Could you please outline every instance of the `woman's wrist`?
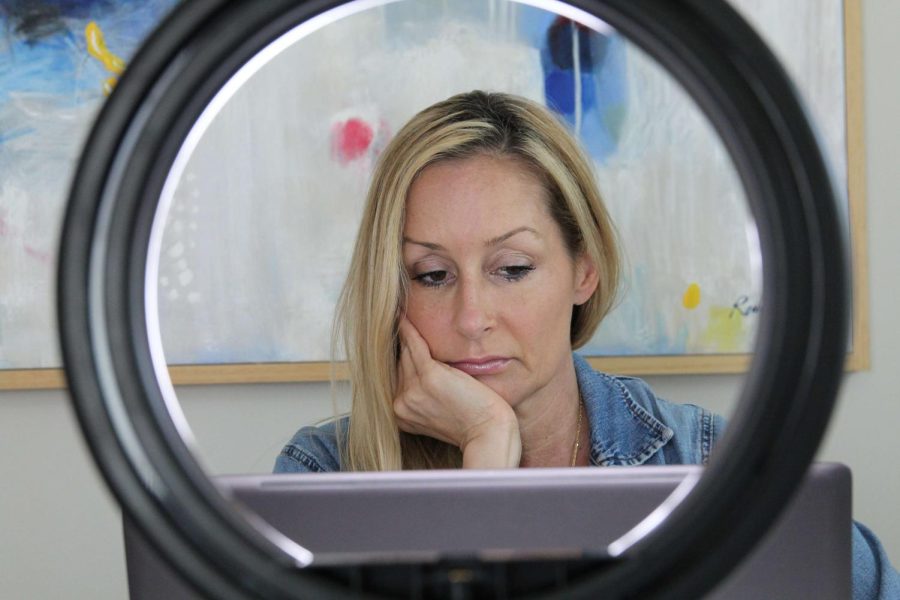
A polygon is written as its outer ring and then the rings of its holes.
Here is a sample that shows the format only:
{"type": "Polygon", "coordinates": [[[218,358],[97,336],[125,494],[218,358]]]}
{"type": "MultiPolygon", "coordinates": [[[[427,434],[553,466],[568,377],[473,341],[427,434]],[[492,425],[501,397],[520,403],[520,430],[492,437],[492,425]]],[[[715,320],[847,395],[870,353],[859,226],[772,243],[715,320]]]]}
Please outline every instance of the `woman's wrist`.
{"type": "Polygon", "coordinates": [[[495,416],[474,428],[461,446],[463,454],[463,468],[478,469],[491,469],[514,468],[518,467],[521,459],[521,441],[518,422],[512,409],[504,403],[503,408],[499,410],[495,416]]]}

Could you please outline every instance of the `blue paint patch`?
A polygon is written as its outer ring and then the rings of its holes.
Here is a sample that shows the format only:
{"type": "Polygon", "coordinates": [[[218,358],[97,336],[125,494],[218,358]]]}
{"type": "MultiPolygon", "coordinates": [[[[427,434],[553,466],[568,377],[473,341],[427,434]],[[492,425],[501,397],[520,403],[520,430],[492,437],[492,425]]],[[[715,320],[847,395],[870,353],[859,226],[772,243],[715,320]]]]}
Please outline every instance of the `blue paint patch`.
{"type": "Polygon", "coordinates": [[[553,13],[531,8],[523,7],[518,25],[520,36],[540,50],[544,79],[545,103],[568,123],[590,155],[598,162],[603,163],[617,148],[628,104],[625,41],[617,34],[602,34],[553,13]]]}
{"type": "MultiPolygon", "coordinates": [[[[0,12],[0,30],[6,31],[4,43],[0,45],[0,109],[17,98],[29,99],[39,96],[46,99],[44,107],[63,110],[89,102],[100,102],[104,99],[103,82],[112,75],[101,63],[89,54],[84,29],[90,21],[95,21],[103,33],[108,49],[127,62],[147,35],[176,4],[178,0],[16,0],[4,12],[0,12]]],[[[6,139],[10,132],[1,132],[6,139]]]]}
{"type": "MultiPolygon", "coordinates": [[[[574,71],[570,70],[551,69],[545,77],[545,93],[548,106],[566,118],[570,125],[574,126],[574,121],[576,106],[575,92],[577,88],[574,71]]],[[[589,73],[581,73],[580,77],[582,110],[589,111],[597,105],[593,76],[589,73]]]]}
{"type": "Polygon", "coordinates": [[[12,140],[32,134],[35,130],[31,126],[8,131],[0,131],[0,146],[12,140]]]}
{"type": "MultiPolygon", "coordinates": [[[[4,29],[18,39],[24,40],[28,43],[35,43],[64,31],[68,28],[67,20],[89,20],[124,9],[134,11],[147,5],[158,5],[158,1],[150,0],[146,2],[142,0],[8,0],[0,20],[6,25],[4,29]]],[[[166,2],[168,11],[174,2],[166,2]]]]}

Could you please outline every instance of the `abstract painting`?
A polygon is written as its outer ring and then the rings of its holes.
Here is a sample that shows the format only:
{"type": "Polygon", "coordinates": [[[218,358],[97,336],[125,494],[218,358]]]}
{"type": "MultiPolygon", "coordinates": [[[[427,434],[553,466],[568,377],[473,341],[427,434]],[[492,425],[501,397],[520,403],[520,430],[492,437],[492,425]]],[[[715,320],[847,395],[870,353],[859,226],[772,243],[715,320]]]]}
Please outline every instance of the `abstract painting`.
{"type": "MultiPolygon", "coordinates": [[[[617,306],[582,352],[596,356],[716,356],[751,352],[761,305],[761,270],[757,234],[738,177],[718,136],[688,95],[658,64],[610,27],[592,29],[557,14],[511,0],[402,0],[356,13],[298,39],[254,73],[215,115],[195,147],[185,148],[186,167],[175,186],[159,259],[158,293],[163,344],[169,364],[319,363],[330,359],[333,310],[347,266],[370,173],[381,150],[407,119],[427,105],[461,91],[484,89],[520,94],[545,104],[573,131],[593,160],[599,186],[616,224],[625,254],[623,290],[617,306]]],[[[78,152],[95,113],[142,38],[174,4],[174,0],[71,2],[14,2],[0,16],[5,24],[0,74],[0,369],[57,366],[58,362],[52,316],[53,262],[66,188],[78,152]]],[[[787,5],[769,0],[733,0],[785,62],[811,109],[846,201],[847,170],[842,0],[801,0],[787,5]],[[800,23],[808,34],[801,40],[793,32],[800,23]]]]}

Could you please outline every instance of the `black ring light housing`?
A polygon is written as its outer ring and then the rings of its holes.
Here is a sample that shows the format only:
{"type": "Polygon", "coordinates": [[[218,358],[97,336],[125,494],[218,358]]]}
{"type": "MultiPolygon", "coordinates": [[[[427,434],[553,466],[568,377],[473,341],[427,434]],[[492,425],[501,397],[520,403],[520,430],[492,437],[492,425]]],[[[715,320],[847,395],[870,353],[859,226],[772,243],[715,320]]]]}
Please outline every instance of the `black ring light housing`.
{"type": "MultiPolygon", "coordinates": [[[[661,525],[601,569],[585,562],[560,563],[569,585],[563,589],[535,582],[530,592],[567,598],[626,597],[696,597],[708,590],[740,560],[767,530],[802,478],[824,433],[839,387],[847,341],[849,301],[845,247],[835,195],[817,141],[790,80],[758,35],[723,0],[572,0],[568,3],[607,22],[667,68],[705,111],[730,152],[745,187],[759,230],[764,269],[764,292],[757,351],[736,413],[719,451],[696,486],[661,525]]],[[[145,275],[149,237],[164,180],[192,124],[226,81],[264,46],[297,25],[349,2],[280,0],[253,1],[200,0],[180,4],[142,47],[102,110],[79,164],[68,205],[60,251],[58,309],[66,373],[80,424],[98,465],[126,514],[194,587],[213,598],[328,598],[349,595],[346,578],[301,567],[225,499],[193,459],[170,416],[152,364],[145,317],[145,275]]],[[[355,592],[388,593],[375,566],[354,571],[355,592]]],[[[528,571],[528,564],[467,565],[489,579],[528,571]]],[[[436,581],[427,593],[439,596],[452,591],[442,578],[453,564],[424,566],[422,573],[436,581]]],[[[473,589],[485,597],[498,590],[489,586],[473,589]]],[[[415,565],[394,565],[399,573],[415,565]]]]}

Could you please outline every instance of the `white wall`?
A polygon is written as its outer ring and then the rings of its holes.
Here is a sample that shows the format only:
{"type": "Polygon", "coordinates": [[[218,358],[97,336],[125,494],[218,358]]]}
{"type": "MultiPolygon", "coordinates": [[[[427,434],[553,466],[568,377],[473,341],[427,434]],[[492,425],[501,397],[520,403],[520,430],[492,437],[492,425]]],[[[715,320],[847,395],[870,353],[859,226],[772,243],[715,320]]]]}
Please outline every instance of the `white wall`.
{"type": "MultiPolygon", "coordinates": [[[[119,599],[127,596],[118,512],[89,459],[63,392],[0,392],[0,594],[5,598],[119,599]]],[[[896,167],[900,151],[900,81],[895,64],[900,48],[894,25],[900,21],[900,4],[893,0],[863,0],[869,203],[869,243],[871,278],[872,370],[847,376],[841,403],[819,458],[845,462],[854,469],[855,517],[876,529],[896,564],[900,564],[900,516],[896,507],[900,496],[900,470],[894,458],[900,449],[897,433],[900,413],[900,311],[894,306],[900,298],[900,239],[894,232],[900,225],[900,168],[896,167]]],[[[267,471],[279,447],[299,423],[311,421],[330,412],[330,398],[324,385],[272,385],[258,386],[203,387],[182,390],[184,406],[212,472],[267,471]]],[[[727,413],[741,381],[730,376],[652,377],[649,382],[664,396],[696,402],[727,413]]]]}

